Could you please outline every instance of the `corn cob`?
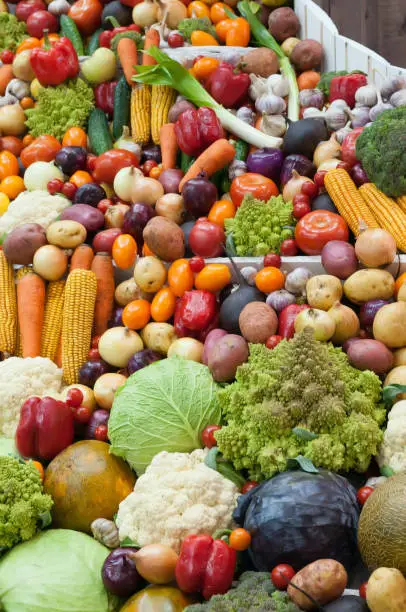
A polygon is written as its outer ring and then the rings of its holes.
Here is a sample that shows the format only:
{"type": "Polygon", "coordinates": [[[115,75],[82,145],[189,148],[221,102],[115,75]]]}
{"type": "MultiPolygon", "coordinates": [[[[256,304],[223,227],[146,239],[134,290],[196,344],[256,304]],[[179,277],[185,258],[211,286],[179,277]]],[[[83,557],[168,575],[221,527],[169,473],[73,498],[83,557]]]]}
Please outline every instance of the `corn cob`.
{"type": "Polygon", "coordinates": [[[29,273],[33,273],[33,269],[27,266],[22,266],[16,270],[15,277],[17,282],[27,274],[29,273]]]}
{"type": "Polygon", "coordinates": [[[365,202],[376,218],[381,228],[384,229],[392,235],[396,242],[398,249],[406,254],[406,215],[393,199],[390,198],[383,193],[372,183],[368,183],[361,186],[359,191],[365,202]]]}
{"type": "Polygon", "coordinates": [[[132,136],[135,141],[140,144],[148,144],[150,140],[151,130],[151,87],[146,85],[137,85],[132,87],[131,100],[131,126],[132,136]]]}
{"type": "Polygon", "coordinates": [[[97,282],[95,274],[91,270],[76,269],[69,274],[66,282],[62,326],[62,361],[63,377],[67,385],[77,383],[79,369],[86,360],[90,348],[95,304],[97,289],[97,282]]]}
{"type": "Polygon", "coordinates": [[[341,215],[348,225],[355,236],[359,235],[363,225],[367,227],[378,228],[379,226],[375,218],[361,196],[355,184],[347,172],[343,169],[337,168],[328,172],[325,177],[324,184],[330,197],[341,215]]]}
{"type": "Polygon", "coordinates": [[[14,354],[16,346],[17,334],[17,301],[13,266],[7,260],[3,251],[0,251],[0,342],[0,351],[14,354]]]}
{"type": "Polygon", "coordinates": [[[17,357],[23,357],[22,345],[22,341],[21,334],[18,322],[18,319],[17,321],[16,340],[16,345],[15,349],[14,354],[17,357]]]}
{"type": "Polygon", "coordinates": [[[406,196],[402,196],[402,197],[397,198],[396,202],[403,212],[406,214],[406,196]]]}
{"type": "Polygon", "coordinates": [[[176,98],[176,92],[172,87],[164,85],[153,85],[151,93],[151,134],[154,144],[160,144],[160,129],[168,120],[168,114],[171,107],[174,103],[176,98]]]}
{"type": "Polygon", "coordinates": [[[65,282],[64,280],[58,280],[49,282],[47,290],[44,318],[41,341],[41,356],[54,361],[61,332],[65,282]]]}

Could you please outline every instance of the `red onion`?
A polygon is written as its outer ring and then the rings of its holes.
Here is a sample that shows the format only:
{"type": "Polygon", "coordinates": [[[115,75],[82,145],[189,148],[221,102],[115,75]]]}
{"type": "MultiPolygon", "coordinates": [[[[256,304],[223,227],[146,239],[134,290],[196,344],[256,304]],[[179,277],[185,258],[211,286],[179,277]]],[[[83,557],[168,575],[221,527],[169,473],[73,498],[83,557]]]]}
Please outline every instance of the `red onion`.
{"type": "Polygon", "coordinates": [[[356,184],[357,186],[361,186],[362,185],[369,182],[369,179],[364,169],[360,163],[356,163],[353,167],[350,172],[350,174],[353,180],[356,184]]]}
{"type": "Polygon", "coordinates": [[[387,304],[391,303],[391,301],[380,299],[374,299],[376,300],[371,300],[365,303],[361,306],[359,316],[361,327],[367,330],[372,330],[373,322],[378,310],[387,304]]]}
{"type": "Polygon", "coordinates": [[[282,165],[280,180],[282,187],[291,179],[293,170],[296,170],[299,175],[302,176],[313,177],[316,171],[316,168],[312,161],[303,155],[299,154],[291,154],[286,157],[282,165]]]}
{"type": "Polygon", "coordinates": [[[165,193],[179,193],[179,184],[184,175],[181,169],[168,169],[163,171],[160,175],[158,180],[162,184],[165,193]]]}
{"type": "Polygon", "coordinates": [[[280,174],[284,157],[282,151],[278,149],[264,148],[263,149],[259,149],[248,155],[247,162],[247,171],[253,173],[257,173],[262,175],[275,181],[279,181],[280,174]]]}

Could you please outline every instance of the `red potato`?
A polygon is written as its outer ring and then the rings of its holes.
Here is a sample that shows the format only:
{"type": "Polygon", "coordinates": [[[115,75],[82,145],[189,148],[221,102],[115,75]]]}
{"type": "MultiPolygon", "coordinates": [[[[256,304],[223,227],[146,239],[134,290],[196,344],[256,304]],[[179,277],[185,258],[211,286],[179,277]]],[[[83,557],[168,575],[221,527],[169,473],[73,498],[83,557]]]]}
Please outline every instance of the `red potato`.
{"type": "Polygon", "coordinates": [[[384,374],[390,370],[393,366],[394,358],[393,353],[380,341],[372,339],[360,339],[355,342],[351,343],[347,351],[348,358],[351,365],[360,370],[371,370],[377,374],[384,374]]]}
{"type": "Polygon", "coordinates": [[[35,252],[41,247],[47,244],[46,232],[41,225],[34,223],[28,223],[20,226],[11,231],[7,236],[3,244],[3,250],[9,262],[14,264],[25,265],[32,263],[35,252]]]}
{"type": "Polygon", "coordinates": [[[75,204],[68,207],[63,210],[60,216],[60,220],[71,220],[79,223],[85,227],[88,232],[94,232],[100,230],[104,225],[104,216],[101,211],[94,207],[87,204],[75,204]]]}
{"type": "Polygon", "coordinates": [[[116,238],[122,233],[120,228],[111,228],[102,231],[97,234],[94,238],[92,244],[93,249],[96,253],[105,252],[111,255],[112,251],[113,244],[116,238]]]}
{"type": "Polygon", "coordinates": [[[247,342],[240,336],[232,334],[228,334],[216,342],[210,354],[208,366],[215,381],[220,382],[229,382],[234,379],[238,366],[247,361],[249,353],[247,342]]]}
{"type": "MultiPolygon", "coordinates": [[[[339,598],[342,594],[346,587],[348,579],[347,572],[342,564],[332,559],[320,559],[306,566],[294,576],[291,582],[301,589],[320,605],[324,605],[339,598]]],[[[310,611],[317,609],[315,604],[305,595],[289,584],[287,592],[294,603],[302,609],[310,611]]]]}
{"type": "Polygon", "coordinates": [[[216,343],[223,337],[227,335],[227,331],[217,328],[210,331],[207,336],[204,343],[204,347],[202,361],[206,365],[208,365],[210,355],[216,343]]]}

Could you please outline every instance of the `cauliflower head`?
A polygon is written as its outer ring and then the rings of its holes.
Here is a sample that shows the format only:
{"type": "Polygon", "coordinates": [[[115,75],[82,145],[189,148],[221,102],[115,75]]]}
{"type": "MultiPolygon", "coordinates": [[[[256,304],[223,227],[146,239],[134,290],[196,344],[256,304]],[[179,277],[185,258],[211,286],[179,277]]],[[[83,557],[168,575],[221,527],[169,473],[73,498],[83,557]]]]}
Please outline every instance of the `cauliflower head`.
{"type": "Polygon", "coordinates": [[[155,456],[145,473],[137,480],[133,492],[120,503],[116,521],[119,531],[120,542],[128,537],[142,546],[157,543],[168,545],[178,553],[183,539],[189,534],[213,534],[216,530],[229,528],[232,524],[232,513],[235,508],[239,494],[238,488],[230,481],[214,470],[205,465],[204,460],[208,450],[197,449],[190,454],[162,452],[155,456]]]}
{"type": "Polygon", "coordinates": [[[377,459],[380,467],[388,467],[395,473],[406,472],[406,400],[401,400],[394,405],[388,415],[388,421],[383,440],[377,459]]]}
{"type": "Polygon", "coordinates": [[[10,439],[14,437],[19,420],[21,406],[29,397],[34,395],[41,396],[60,391],[62,383],[62,371],[49,359],[40,357],[28,358],[11,357],[0,363],[0,435],[10,439]]]}
{"type": "Polygon", "coordinates": [[[28,192],[24,192],[17,196],[10,204],[6,212],[0,218],[0,235],[8,233],[17,227],[27,223],[37,223],[47,229],[50,224],[57,219],[61,212],[71,204],[68,199],[58,195],[51,195],[47,191],[37,190],[28,192]]]}

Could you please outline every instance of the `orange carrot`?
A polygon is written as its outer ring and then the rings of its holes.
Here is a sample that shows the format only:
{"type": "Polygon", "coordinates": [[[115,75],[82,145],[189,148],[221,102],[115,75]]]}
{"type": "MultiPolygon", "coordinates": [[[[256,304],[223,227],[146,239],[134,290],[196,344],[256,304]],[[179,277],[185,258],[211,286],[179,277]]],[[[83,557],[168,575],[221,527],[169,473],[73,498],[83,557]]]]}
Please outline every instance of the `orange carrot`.
{"type": "Polygon", "coordinates": [[[97,291],[94,318],[94,335],[102,335],[106,330],[112,313],[114,302],[115,285],[114,278],[114,270],[111,257],[106,253],[99,253],[95,255],[92,263],[91,270],[95,273],[97,281],[97,291]]]}
{"type": "Polygon", "coordinates": [[[45,304],[45,284],[44,280],[34,273],[28,273],[17,282],[17,297],[18,319],[21,336],[22,348],[22,354],[23,358],[40,356],[43,319],[45,304]]]}
{"type": "Polygon", "coordinates": [[[0,68],[0,96],[4,96],[7,86],[9,83],[14,77],[12,66],[11,64],[3,64],[0,68]]]}
{"type": "MultiPolygon", "coordinates": [[[[145,34],[144,47],[145,52],[149,50],[153,46],[159,47],[160,41],[160,36],[158,31],[154,29],[150,28],[145,34]]],[[[155,65],[156,63],[155,59],[148,54],[143,52],[143,59],[142,63],[147,66],[150,65],[155,65]]]]}
{"type": "Polygon", "coordinates": [[[181,181],[179,187],[179,191],[181,191],[184,184],[191,179],[196,177],[202,171],[206,172],[209,177],[218,171],[222,169],[234,159],[235,155],[235,148],[225,139],[219,139],[213,143],[197,158],[181,181]]]}
{"type": "Polygon", "coordinates": [[[70,267],[70,271],[77,269],[81,269],[90,270],[94,255],[93,249],[89,245],[85,244],[81,244],[75,249],[71,258],[70,267]]]}
{"type": "Polygon", "coordinates": [[[134,85],[134,81],[131,80],[135,73],[134,66],[136,66],[138,62],[138,52],[136,44],[134,41],[128,38],[122,38],[118,44],[117,50],[122,69],[127,82],[130,86],[134,85]]]}
{"type": "Polygon", "coordinates": [[[163,170],[176,168],[176,160],[178,148],[178,145],[175,133],[175,123],[167,123],[162,126],[160,130],[160,139],[162,155],[162,168],[163,170]]]}

